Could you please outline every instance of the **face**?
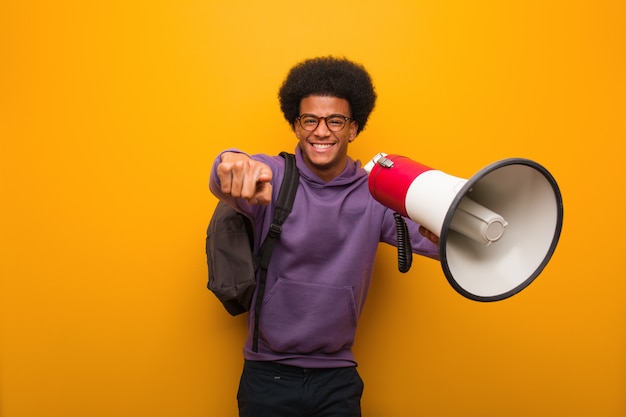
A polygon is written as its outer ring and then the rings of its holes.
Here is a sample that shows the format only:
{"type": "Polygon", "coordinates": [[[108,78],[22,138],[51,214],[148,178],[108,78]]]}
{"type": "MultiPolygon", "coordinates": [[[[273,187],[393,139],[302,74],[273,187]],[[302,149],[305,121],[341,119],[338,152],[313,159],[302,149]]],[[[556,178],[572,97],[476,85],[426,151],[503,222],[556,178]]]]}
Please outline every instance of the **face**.
{"type": "MultiPolygon", "coordinates": [[[[353,121],[347,121],[342,130],[337,132],[329,131],[324,119],[319,121],[317,128],[311,132],[303,129],[299,121],[295,121],[294,128],[306,165],[323,180],[328,182],[343,172],[346,166],[348,145],[357,135],[357,124],[353,121]]],[[[350,107],[347,100],[335,97],[321,96],[310,96],[301,100],[300,109],[300,114],[307,114],[322,117],[333,115],[339,115],[351,117],[350,107]]]]}

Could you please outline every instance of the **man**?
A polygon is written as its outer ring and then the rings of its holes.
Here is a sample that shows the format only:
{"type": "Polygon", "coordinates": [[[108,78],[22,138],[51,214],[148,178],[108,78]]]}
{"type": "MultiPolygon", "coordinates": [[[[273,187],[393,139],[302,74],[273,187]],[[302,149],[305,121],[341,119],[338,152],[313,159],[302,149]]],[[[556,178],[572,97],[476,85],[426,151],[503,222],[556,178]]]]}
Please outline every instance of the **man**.
{"type": "MultiPolygon", "coordinates": [[[[373,199],[368,190],[366,173],[358,162],[348,156],[348,146],[365,127],[376,100],[376,95],[370,76],[362,66],[345,59],[323,57],[304,61],[291,69],[279,92],[281,109],[297,138],[296,156],[300,180],[292,212],[285,222],[270,263],[259,323],[258,352],[252,350],[254,312],[250,312],[248,337],[244,349],[244,366],[238,394],[240,416],[359,416],[363,383],[356,370],[356,362],[352,350],[357,323],[366,299],[379,242],[397,245],[397,238],[393,212],[373,199]]],[[[236,149],[220,153],[214,162],[209,188],[218,197],[249,217],[254,224],[257,250],[267,232],[273,216],[275,202],[284,171],[284,160],[280,157],[261,154],[250,156],[236,149]]],[[[437,237],[407,219],[413,252],[438,259],[437,237]]]]}

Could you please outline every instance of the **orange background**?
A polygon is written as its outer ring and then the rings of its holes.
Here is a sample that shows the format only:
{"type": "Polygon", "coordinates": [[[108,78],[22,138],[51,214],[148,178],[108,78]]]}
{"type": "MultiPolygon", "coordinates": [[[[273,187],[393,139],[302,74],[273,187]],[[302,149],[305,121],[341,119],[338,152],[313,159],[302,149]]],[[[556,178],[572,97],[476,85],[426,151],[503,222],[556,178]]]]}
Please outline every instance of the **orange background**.
{"type": "Polygon", "coordinates": [[[235,416],[245,318],[230,318],[205,287],[204,232],[215,202],[207,187],[210,164],[217,151],[229,146],[270,153],[293,149],[296,141],[278,109],[276,92],[289,67],[302,59],[327,54],[344,55],[365,65],[372,74],[380,98],[369,125],[351,146],[352,156],[365,161],[378,152],[399,153],[457,176],[468,177],[491,162],[510,157],[528,157],[546,166],[558,181],[565,201],[563,236],[549,266],[528,289],[507,301],[483,304],[464,299],[447,284],[438,262],[418,258],[407,276],[397,273],[394,248],[381,247],[372,289],[358,333],[356,352],[366,387],[363,402],[365,416],[564,416],[626,416],[626,271],[624,260],[624,196],[626,128],[626,4],[622,1],[472,1],[356,0],[304,3],[281,1],[5,1],[0,4],[0,280],[0,416],[5,417],[150,417],[235,416]]]}

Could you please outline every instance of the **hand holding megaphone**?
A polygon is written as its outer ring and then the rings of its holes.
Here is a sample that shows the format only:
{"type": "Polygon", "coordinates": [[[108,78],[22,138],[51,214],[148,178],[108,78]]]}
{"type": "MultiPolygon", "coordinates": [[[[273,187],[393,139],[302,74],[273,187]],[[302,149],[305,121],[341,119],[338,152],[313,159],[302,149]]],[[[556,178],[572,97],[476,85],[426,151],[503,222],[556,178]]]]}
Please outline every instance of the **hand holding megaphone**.
{"type": "Polygon", "coordinates": [[[424,227],[424,226],[420,225],[418,230],[420,234],[428,239],[432,242],[437,245],[439,244],[439,236],[424,227]]]}

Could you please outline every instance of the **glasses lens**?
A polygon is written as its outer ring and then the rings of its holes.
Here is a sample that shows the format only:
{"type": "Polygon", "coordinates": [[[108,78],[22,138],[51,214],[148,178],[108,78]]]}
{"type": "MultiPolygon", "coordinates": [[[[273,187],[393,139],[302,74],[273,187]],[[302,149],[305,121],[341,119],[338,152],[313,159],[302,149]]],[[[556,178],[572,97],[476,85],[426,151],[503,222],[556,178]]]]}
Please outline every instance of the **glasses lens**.
{"type": "Polygon", "coordinates": [[[315,116],[309,115],[305,115],[300,117],[300,123],[303,129],[310,131],[312,131],[316,129],[318,125],[320,119],[315,116]]]}
{"type": "Polygon", "coordinates": [[[342,130],[344,126],[346,121],[344,117],[340,116],[332,116],[326,119],[326,121],[327,127],[332,131],[336,132],[342,130]]]}

